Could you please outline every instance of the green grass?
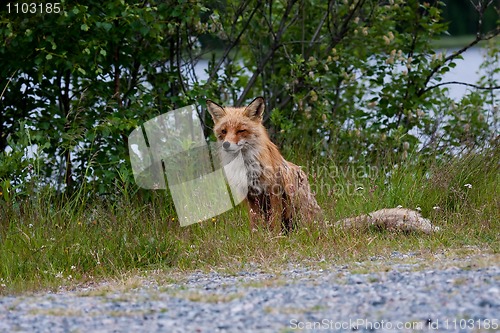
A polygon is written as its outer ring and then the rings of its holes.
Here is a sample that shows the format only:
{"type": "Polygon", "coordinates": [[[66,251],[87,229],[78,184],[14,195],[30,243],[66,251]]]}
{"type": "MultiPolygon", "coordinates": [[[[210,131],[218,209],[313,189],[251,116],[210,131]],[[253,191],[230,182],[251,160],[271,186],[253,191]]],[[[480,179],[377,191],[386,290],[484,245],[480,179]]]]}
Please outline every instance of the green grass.
{"type": "MultiPolygon", "coordinates": [[[[459,49],[469,44],[476,39],[474,35],[462,35],[460,36],[444,36],[437,40],[432,41],[433,46],[438,49],[459,49]]],[[[484,47],[488,42],[486,41],[480,41],[477,46],[484,47]]],[[[497,37],[494,39],[496,43],[500,43],[500,38],[497,37]]]]}
{"type": "MultiPolygon", "coordinates": [[[[172,205],[164,192],[157,192],[147,204],[129,194],[126,188],[118,199],[106,201],[82,192],[65,201],[49,193],[39,193],[10,202],[0,201],[0,294],[13,293],[96,282],[107,279],[118,279],[124,274],[146,274],[153,271],[163,272],[168,277],[191,271],[215,269],[230,273],[243,269],[250,263],[257,264],[262,270],[275,270],[290,262],[326,260],[329,264],[363,260],[375,255],[385,256],[394,251],[416,251],[426,255],[449,249],[458,253],[463,249],[474,247],[486,252],[499,253],[500,249],[500,151],[498,147],[479,154],[470,155],[445,162],[400,163],[398,168],[337,167],[332,159],[317,159],[309,165],[303,163],[308,171],[319,202],[325,211],[326,220],[331,221],[381,208],[402,205],[409,208],[421,207],[423,214],[443,229],[434,235],[398,233],[372,230],[346,230],[330,226],[323,221],[301,228],[285,237],[262,230],[253,233],[249,231],[247,213],[240,207],[208,221],[181,228],[176,220],[172,205]]],[[[299,154],[287,157],[300,163],[299,154]]]]}

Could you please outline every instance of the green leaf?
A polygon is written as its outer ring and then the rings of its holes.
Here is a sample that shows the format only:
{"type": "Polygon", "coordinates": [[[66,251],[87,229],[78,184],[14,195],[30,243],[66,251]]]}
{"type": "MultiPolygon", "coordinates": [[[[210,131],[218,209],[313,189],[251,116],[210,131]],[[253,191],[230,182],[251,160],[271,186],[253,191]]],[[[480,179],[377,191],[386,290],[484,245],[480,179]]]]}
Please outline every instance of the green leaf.
{"type": "Polygon", "coordinates": [[[82,29],[80,30],[87,31],[89,30],[89,26],[88,25],[84,23],[85,24],[82,24],[80,28],[82,29]]]}
{"type": "Polygon", "coordinates": [[[46,57],[47,60],[50,60],[54,57],[50,54],[47,54],[46,57]]]}
{"type": "Polygon", "coordinates": [[[107,22],[103,22],[105,23],[102,23],[102,27],[108,32],[110,29],[111,31],[112,26],[113,25],[107,22]]]}

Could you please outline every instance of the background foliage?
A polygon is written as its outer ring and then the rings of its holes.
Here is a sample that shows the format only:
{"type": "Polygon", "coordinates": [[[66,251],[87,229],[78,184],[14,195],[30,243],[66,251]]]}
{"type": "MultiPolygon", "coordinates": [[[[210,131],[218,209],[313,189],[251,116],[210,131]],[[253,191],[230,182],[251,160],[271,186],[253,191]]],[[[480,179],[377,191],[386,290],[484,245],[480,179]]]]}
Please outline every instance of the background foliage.
{"type": "Polygon", "coordinates": [[[0,16],[0,155],[0,187],[6,200],[49,184],[59,192],[71,194],[84,187],[92,193],[114,195],[133,183],[127,154],[127,135],[144,121],[178,107],[196,103],[210,133],[210,121],[204,111],[204,99],[209,98],[228,104],[240,105],[260,94],[267,100],[266,124],[282,147],[305,150],[315,155],[332,156],[339,162],[381,163],[394,154],[404,158],[412,151],[437,156],[498,144],[498,97],[493,88],[497,86],[499,45],[492,42],[483,66],[489,71],[476,86],[491,89],[474,89],[458,103],[446,96],[446,85],[439,86],[441,78],[469,47],[482,40],[490,40],[499,33],[498,13],[490,2],[476,1],[472,12],[478,25],[476,38],[469,45],[451,54],[436,53],[432,41],[444,35],[449,27],[442,13],[449,15],[457,7],[439,1],[365,0],[321,1],[196,1],[152,0],[74,1],[64,0],[60,14],[9,14],[3,6],[0,16]],[[205,77],[201,78],[196,63],[209,59],[205,77]]]}

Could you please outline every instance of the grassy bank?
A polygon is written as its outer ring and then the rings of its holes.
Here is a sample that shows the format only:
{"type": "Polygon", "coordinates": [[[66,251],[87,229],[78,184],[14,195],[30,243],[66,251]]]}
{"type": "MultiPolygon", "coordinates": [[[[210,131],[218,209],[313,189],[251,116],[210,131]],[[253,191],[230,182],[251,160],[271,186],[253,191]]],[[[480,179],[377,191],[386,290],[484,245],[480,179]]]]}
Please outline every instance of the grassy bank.
{"type": "MultiPolygon", "coordinates": [[[[365,259],[375,255],[385,255],[393,251],[414,251],[426,253],[450,249],[457,250],[471,246],[495,253],[500,252],[500,196],[500,172],[500,148],[476,154],[445,162],[400,164],[397,168],[336,166],[333,160],[321,159],[306,165],[320,204],[324,209],[328,221],[385,207],[405,206],[411,208],[420,207],[424,216],[429,218],[443,230],[435,235],[394,233],[374,230],[361,230],[347,231],[322,222],[298,230],[287,236],[279,236],[263,230],[253,233],[249,232],[246,212],[239,208],[205,222],[181,228],[176,220],[172,205],[164,193],[158,192],[148,204],[142,204],[125,189],[119,198],[112,201],[93,199],[86,193],[81,193],[69,200],[61,200],[49,193],[34,195],[17,202],[0,201],[0,294],[86,283],[117,277],[122,273],[164,270],[167,275],[185,271],[219,269],[229,273],[238,271],[250,263],[255,263],[263,269],[275,267],[291,261],[324,259],[328,262],[340,263],[365,259]]],[[[292,160],[300,160],[299,156],[288,156],[292,160]]]]}
{"type": "MultiPolygon", "coordinates": [[[[439,49],[459,49],[469,44],[476,39],[476,35],[462,35],[460,36],[444,36],[437,40],[432,41],[434,48],[439,49]]],[[[480,47],[485,47],[489,41],[481,41],[476,45],[480,47]]],[[[497,37],[494,39],[495,43],[500,43],[500,38],[497,37]]]]}

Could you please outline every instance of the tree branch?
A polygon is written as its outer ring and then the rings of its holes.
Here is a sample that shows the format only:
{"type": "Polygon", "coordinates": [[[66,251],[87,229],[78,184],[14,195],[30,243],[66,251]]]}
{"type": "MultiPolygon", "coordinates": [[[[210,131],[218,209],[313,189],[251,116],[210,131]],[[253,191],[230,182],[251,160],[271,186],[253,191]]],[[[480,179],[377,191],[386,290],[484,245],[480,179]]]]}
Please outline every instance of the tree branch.
{"type": "Polygon", "coordinates": [[[480,1],[479,5],[475,7],[479,14],[479,18],[476,35],[475,39],[470,43],[459,50],[453,53],[449,56],[445,58],[441,64],[436,65],[428,75],[424,83],[422,88],[417,92],[417,96],[420,96],[431,89],[425,88],[435,74],[444,66],[455,59],[463,53],[481,41],[491,39],[500,34],[500,27],[497,28],[483,35],[482,36],[481,31],[484,13],[489,5],[492,3],[491,1],[487,3],[480,1]]]}
{"type": "Polygon", "coordinates": [[[3,89],[1,94],[0,95],[0,100],[1,100],[3,96],[9,85],[13,79],[15,75],[18,71],[20,69],[16,69],[12,75],[11,75],[3,89]]]}
{"type": "Polygon", "coordinates": [[[309,43],[308,47],[309,49],[316,43],[316,39],[317,39],[324,24],[329,15],[329,11],[327,10],[321,20],[314,34],[309,43]]]}
{"type": "Polygon", "coordinates": [[[472,87],[477,89],[486,90],[495,90],[500,89],[500,86],[492,86],[484,87],[486,86],[481,86],[474,84],[456,81],[452,81],[448,82],[445,82],[434,85],[429,87],[425,89],[423,93],[425,93],[428,91],[441,86],[449,85],[453,84],[467,86],[472,87]]]}
{"type": "Polygon", "coordinates": [[[358,10],[358,9],[362,7],[366,1],[367,0],[358,0],[355,5],[354,7],[349,13],[342,23],[340,30],[336,32],[334,36],[332,36],[332,40],[328,48],[330,51],[336,45],[344,38],[348,31],[348,26],[350,21],[353,19],[354,15],[358,10]]]}
{"type": "Polygon", "coordinates": [[[240,96],[236,103],[236,107],[237,106],[241,105],[245,98],[248,93],[255,83],[258,77],[262,72],[267,61],[273,56],[275,52],[280,46],[281,38],[286,29],[285,24],[291,11],[297,0],[289,1],[286,9],[281,20],[280,25],[275,38],[274,42],[269,51],[264,57],[257,67],[257,70],[253,74],[240,96]]]}
{"type": "MultiPolygon", "coordinates": [[[[412,42],[408,54],[408,58],[413,57],[416,47],[417,41],[419,37],[419,33],[420,17],[417,13],[416,17],[416,21],[413,25],[413,29],[412,42]]],[[[414,83],[412,78],[410,74],[412,69],[411,70],[411,64],[408,68],[408,75],[406,76],[408,79],[403,99],[406,101],[410,93],[410,88],[414,83]]],[[[396,125],[398,128],[403,118],[404,110],[401,103],[398,111],[396,125]]]]}
{"type": "MultiPolygon", "coordinates": [[[[217,63],[214,67],[207,81],[207,85],[214,79],[217,73],[228,56],[231,50],[238,44],[240,39],[243,34],[247,29],[254,15],[257,11],[261,4],[261,1],[258,1],[257,4],[251,13],[248,19],[245,24],[236,38],[231,44],[230,46],[225,49],[224,53],[217,63]]],[[[235,19],[233,23],[233,27],[236,23],[238,17],[244,9],[248,4],[248,2],[245,2],[238,11],[235,15],[235,19]]]]}
{"type": "Polygon", "coordinates": [[[120,47],[117,44],[116,47],[114,51],[113,60],[115,61],[114,68],[114,85],[113,98],[117,99],[118,105],[120,107],[122,106],[122,102],[120,94],[120,80],[121,72],[119,62],[120,47]]]}
{"type": "Polygon", "coordinates": [[[177,32],[176,34],[178,38],[177,41],[175,51],[176,55],[177,69],[177,73],[179,81],[180,86],[183,93],[185,95],[187,94],[187,90],[184,84],[184,80],[182,75],[181,52],[182,37],[180,32],[180,28],[178,24],[177,28],[177,32]]]}

